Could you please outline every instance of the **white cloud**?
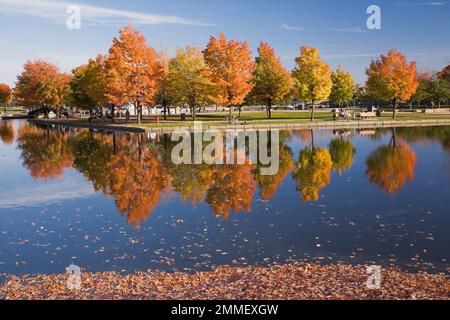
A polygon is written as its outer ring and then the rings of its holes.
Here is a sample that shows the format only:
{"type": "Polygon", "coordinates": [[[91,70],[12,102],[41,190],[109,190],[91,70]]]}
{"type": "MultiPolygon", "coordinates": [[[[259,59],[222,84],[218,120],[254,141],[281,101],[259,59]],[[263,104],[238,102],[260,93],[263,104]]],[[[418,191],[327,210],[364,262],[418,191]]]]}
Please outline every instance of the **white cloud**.
{"type": "Polygon", "coordinates": [[[447,3],[445,2],[432,1],[430,2],[426,2],[408,3],[397,3],[397,5],[402,6],[443,6],[447,3]]]}
{"type": "Polygon", "coordinates": [[[301,27],[291,26],[287,24],[283,24],[283,29],[290,31],[304,31],[305,29],[301,27]]]}
{"type": "Polygon", "coordinates": [[[81,9],[81,15],[82,23],[93,24],[127,23],[148,25],[157,24],[173,24],[199,26],[210,26],[210,24],[205,23],[182,18],[177,16],[152,14],[134,11],[122,10],[96,6],[79,3],[73,3],[64,1],[48,0],[0,0],[0,14],[7,15],[16,15],[33,17],[47,19],[57,23],[65,23],[68,17],[67,8],[71,5],[78,5],[81,9]]]}

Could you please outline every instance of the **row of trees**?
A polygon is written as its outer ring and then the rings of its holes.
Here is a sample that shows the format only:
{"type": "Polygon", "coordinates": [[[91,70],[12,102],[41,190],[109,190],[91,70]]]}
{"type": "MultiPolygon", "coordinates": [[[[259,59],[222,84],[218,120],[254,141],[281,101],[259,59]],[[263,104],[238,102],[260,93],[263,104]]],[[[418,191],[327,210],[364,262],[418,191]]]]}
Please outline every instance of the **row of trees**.
{"type": "MultiPolygon", "coordinates": [[[[296,66],[291,73],[284,67],[272,48],[266,43],[261,43],[255,60],[247,42],[228,41],[222,33],[217,38],[212,37],[204,50],[190,46],[177,50],[175,57],[170,58],[164,53],[158,53],[147,44],[143,35],[129,26],[119,31],[119,37],[114,39],[108,54],[99,56],[76,68],[69,74],[61,72],[56,66],[41,60],[27,62],[19,77],[13,93],[18,104],[27,108],[43,107],[60,109],[63,105],[90,110],[101,107],[113,108],[131,103],[136,107],[139,123],[142,117],[142,106],[163,105],[165,116],[170,112],[170,106],[189,106],[194,119],[198,108],[213,104],[232,109],[249,102],[267,105],[267,117],[272,117],[272,106],[294,98],[312,104],[311,119],[314,119],[314,107],[316,102],[330,99],[333,103],[343,106],[353,99],[358,92],[351,74],[344,71],[341,66],[332,73],[329,65],[321,59],[317,49],[304,46],[296,60],[296,66]]],[[[367,71],[366,91],[378,100],[392,103],[395,110],[399,103],[406,102],[416,93],[419,83],[415,62],[410,62],[396,49],[372,62],[367,71]]],[[[439,81],[448,85],[448,70],[439,74],[439,81]]]]}
{"type": "MultiPolygon", "coordinates": [[[[411,98],[412,101],[417,103],[420,105],[425,102],[432,105],[436,105],[441,106],[442,103],[447,103],[448,100],[450,100],[450,77],[446,74],[445,69],[439,73],[424,72],[419,74],[418,77],[420,83],[415,94],[411,98]]],[[[450,66],[446,68],[450,71],[450,66]]]]}

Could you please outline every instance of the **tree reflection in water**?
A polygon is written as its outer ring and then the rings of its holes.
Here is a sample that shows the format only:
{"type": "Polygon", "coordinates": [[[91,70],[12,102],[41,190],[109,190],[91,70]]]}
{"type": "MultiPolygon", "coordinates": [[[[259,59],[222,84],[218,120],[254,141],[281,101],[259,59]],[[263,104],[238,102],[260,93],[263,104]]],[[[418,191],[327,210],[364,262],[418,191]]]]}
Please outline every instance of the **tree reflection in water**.
{"type": "Polygon", "coordinates": [[[15,137],[14,134],[14,129],[11,122],[9,121],[4,121],[0,120],[0,139],[3,143],[4,144],[9,145],[13,143],[15,137]]]}
{"type": "MultiPolygon", "coordinates": [[[[292,134],[284,131],[281,135],[280,156],[280,169],[275,176],[261,176],[259,165],[248,163],[244,165],[173,165],[170,155],[175,143],[170,141],[170,137],[163,135],[152,137],[133,134],[104,134],[84,129],[40,128],[27,124],[18,129],[17,144],[21,152],[24,167],[28,169],[31,176],[37,179],[54,179],[62,176],[66,168],[74,168],[92,183],[94,189],[114,198],[117,208],[130,224],[138,226],[148,219],[159,204],[162,195],[176,192],[182,201],[194,204],[207,203],[216,216],[227,219],[234,213],[250,212],[258,188],[261,200],[268,201],[274,197],[282,182],[291,172],[303,201],[319,201],[321,191],[330,184],[332,171],[336,170],[341,175],[352,166],[356,153],[350,139],[338,138],[331,141],[328,149],[324,147],[315,147],[313,130],[292,133],[304,140],[309,139],[312,143],[300,152],[299,162],[295,165],[292,151],[288,144],[292,134]]],[[[389,193],[394,193],[403,188],[406,182],[414,180],[414,172],[417,157],[406,141],[416,142],[425,139],[437,139],[445,149],[450,146],[450,130],[446,127],[442,128],[408,128],[393,130],[391,143],[380,147],[370,154],[366,161],[367,169],[366,173],[370,181],[389,193]]],[[[2,123],[0,130],[2,142],[11,143],[15,133],[8,124],[2,123]]]]}
{"type": "Polygon", "coordinates": [[[18,141],[18,146],[22,153],[23,165],[30,171],[30,175],[34,178],[41,179],[54,179],[62,176],[64,169],[72,167],[73,161],[73,155],[67,142],[69,136],[68,132],[59,127],[57,130],[43,130],[30,125],[26,125],[19,128],[18,141]]]}
{"type": "Polygon", "coordinates": [[[383,145],[370,154],[366,161],[367,169],[366,173],[372,183],[376,184],[382,189],[390,193],[395,193],[403,188],[407,180],[412,181],[414,180],[414,171],[416,164],[416,156],[413,150],[407,145],[405,141],[397,139],[396,134],[396,130],[392,128],[392,137],[390,145],[383,145]]]}
{"type": "Polygon", "coordinates": [[[302,201],[315,201],[319,200],[319,192],[330,183],[333,164],[330,152],[325,148],[316,148],[314,141],[314,133],[311,129],[310,133],[311,141],[311,145],[300,152],[300,158],[296,168],[293,174],[293,176],[297,183],[297,187],[301,194],[302,201]]]}

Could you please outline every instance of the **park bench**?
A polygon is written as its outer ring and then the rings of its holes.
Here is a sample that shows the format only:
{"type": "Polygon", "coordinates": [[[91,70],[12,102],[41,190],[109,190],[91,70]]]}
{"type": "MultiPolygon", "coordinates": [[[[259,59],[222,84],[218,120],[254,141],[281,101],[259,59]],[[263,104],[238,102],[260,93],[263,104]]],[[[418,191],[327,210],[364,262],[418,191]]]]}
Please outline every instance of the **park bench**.
{"type": "Polygon", "coordinates": [[[364,119],[373,118],[377,117],[377,116],[376,112],[359,112],[355,113],[355,118],[364,119]]]}

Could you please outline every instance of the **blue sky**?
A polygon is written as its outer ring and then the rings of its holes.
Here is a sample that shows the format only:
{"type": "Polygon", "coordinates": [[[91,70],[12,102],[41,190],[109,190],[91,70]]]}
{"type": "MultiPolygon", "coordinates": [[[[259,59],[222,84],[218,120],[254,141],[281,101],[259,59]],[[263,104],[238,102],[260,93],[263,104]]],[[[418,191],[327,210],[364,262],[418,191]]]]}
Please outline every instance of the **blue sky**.
{"type": "Polygon", "coordinates": [[[365,69],[374,58],[392,48],[398,48],[407,55],[409,59],[417,61],[420,69],[438,70],[450,63],[450,1],[402,0],[379,1],[351,0],[146,0],[102,0],[0,0],[0,29],[2,33],[0,40],[0,82],[13,84],[26,59],[43,58],[55,63],[65,71],[84,63],[99,52],[106,53],[117,31],[128,23],[132,24],[145,35],[150,45],[159,50],[163,49],[173,53],[176,48],[191,44],[204,48],[210,36],[223,32],[229,37],[241,40],[248,40],[254,53],[260,41],[265,41],[272,45],[287,67],[292,68],[300,46],[307,45],[319,48],[321,55],[334,69],[340,64],[352,73],[358,82],[365,81],[365,69]],[[382,15],[382,29],[373,31],[366,29],[367,7],[372,4],[379,5],[382,15]],[[81,30],[70,30],[66,29],[67,7],[71,4],[78,4],[81,8],[81,30]]]}

